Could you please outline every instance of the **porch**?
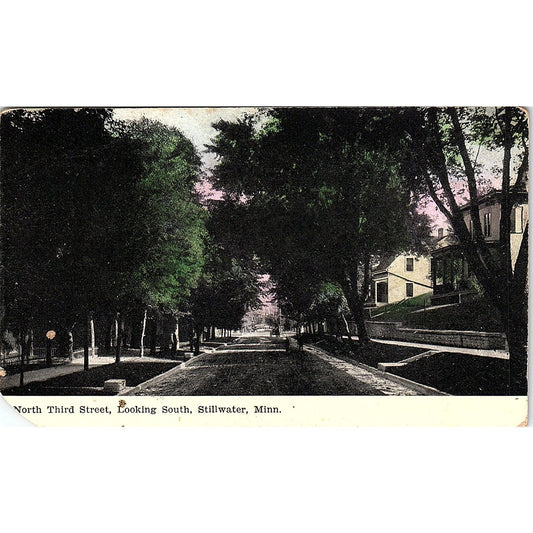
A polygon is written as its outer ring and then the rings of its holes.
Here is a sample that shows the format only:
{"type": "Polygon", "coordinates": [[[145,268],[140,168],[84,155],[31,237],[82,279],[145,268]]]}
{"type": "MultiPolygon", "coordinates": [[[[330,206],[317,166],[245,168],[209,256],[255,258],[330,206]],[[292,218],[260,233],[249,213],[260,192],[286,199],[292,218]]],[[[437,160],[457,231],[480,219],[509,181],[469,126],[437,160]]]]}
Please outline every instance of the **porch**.
{"type": "Polygon", "coordinates": [[[457,248],[447,249],[445,253],[435,254],[431,259],[431,275],[433,290],[433,294],[431,300],[431,305],[442,305],[454,303],[460,303],[472,297],[475,293],[472,286],[472,279],[467,262],[457,248]]]}

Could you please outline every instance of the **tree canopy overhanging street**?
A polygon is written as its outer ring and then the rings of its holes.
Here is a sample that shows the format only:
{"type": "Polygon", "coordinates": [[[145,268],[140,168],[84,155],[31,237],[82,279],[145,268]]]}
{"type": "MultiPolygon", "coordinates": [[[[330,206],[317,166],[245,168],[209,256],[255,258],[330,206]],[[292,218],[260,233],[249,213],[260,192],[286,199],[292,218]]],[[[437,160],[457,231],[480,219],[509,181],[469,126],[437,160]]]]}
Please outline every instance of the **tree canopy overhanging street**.
{"type": "Polygon", "coordinates": [[[118,364],[127,349],[174,357],[185,340],[197,356],[201,343],[242,328],[246,314],[260,308],[268,285],[277,305],[271,326],[279,331],[287,324],[299,332],[303,324],[338,320],[348,338],[356,333],[359,345],[372,347],[367,325],[372,269],[384,258],[402,253],[426,254],[434,242],[431,205],[446,219],[482,295],[500,314],[509,349],[508,394],[527,394],[527,268],[528,220],[515,254],[511,246],[514,206],[528,188],[528,117],[520,108],[266,108],[214,123],[212,140],[205,150],[216,157],[213,168],[203,168],[200,150],[176,127],[146,118],[135,121],[118,120],[111,109],[54,109],[5,111],[0,119],[1,224],[1,325],[3,354],[19,349],[21,378],[36,344],[54,345],[55,355],[69,359],[80,345],[88,368],[90,354],[113,355],[118,364]],[[482,200],[495,189],[501,205],[498,246],[486,245],[486,224],[479,215],[482,200]],[[217,194],[210,200],[205,193],[206,180],[217,194]],[[47,330],[58,334],[45,342],[47,330]]]}

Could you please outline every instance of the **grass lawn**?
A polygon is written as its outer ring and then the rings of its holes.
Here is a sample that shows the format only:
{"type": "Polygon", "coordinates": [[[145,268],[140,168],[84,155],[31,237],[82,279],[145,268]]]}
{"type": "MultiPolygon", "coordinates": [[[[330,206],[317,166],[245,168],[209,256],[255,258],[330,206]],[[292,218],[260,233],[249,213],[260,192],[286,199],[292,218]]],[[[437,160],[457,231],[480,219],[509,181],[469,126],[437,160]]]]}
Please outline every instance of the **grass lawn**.
{"type": "Polygon", "coordinates": [[[352,341],[351,344],[345,339],[341,341],[333,337],[328,337],[313,344],[321,348],[341,359],[351,362],[360,362],[376,368],[378,363],[383,362],[397,362],[407,358],[424,352],[426,349],[422,348],[384,344],[377,342],[371,342],[362,348],[357,341],[352,341]]]}
{"type": "Polygon", "coordinates": [[[141,362],[122,362],[117,365],[113,363],[91,368],[87,371],[81,371],[53,378],[43,382],[36,382],[30,383],[21,388],[17,387],[2,391],[2,395],[103,395],[102,389],[105,380],[119,378],[126,379],[126,386],[134,386],[171,369],[181,363],[177,362],[141,362]]]}
{"type": "Polygon", "coordinates": [[[371,320],[382,321],[404,321],[406,316],[408,316],[411,312],[430,306],[429,302],[430,296],[426,294],[411,298],[392,304],[390,304],[371,309],[371,320]]]}
{"type": "Polygon", "coordinates": [[[424,310],[424,302],[428,297],[424,295],[398,303],[385,306],[379,311],[374,310],[372,320],[379,321],[395,321],[402,322],[405,326],[423,329],[480,331],[495,332],[503,332],[503,327],[499,313],[486,297],[479,297],[474,300],[456,305],[424,310]],[[383,314],[375,316],[378,312],[383,314]]]}
{"type": "Polygon", "coordinates": [[[440,353],[433,356],[415,361],[404,368],[391,369],[390,371],[405,378],[433,387],[453,395],[508,395],[509,361],[507,360],[453,353],[440,353]]]}
{"type": "MultiPolygon", "coordinates": [[[[464,354],[443,352],[413,362],[403,368],[393,368],[388,371],[419,383],[427,385],[452,395],[508,395],[507,383],[509,375],[509,361],[501,359],[475,356],[464,354]]],[[[425,351],[425,349],[372,342],[367,346],[361,347],[355,341],[350,344],[347,340],[342,341],[332,337],[328,337],[320,341],[313,343],[339,358],[351,362],[360,362],[376,368],[379,362],[397,362],[425,351]]]]}

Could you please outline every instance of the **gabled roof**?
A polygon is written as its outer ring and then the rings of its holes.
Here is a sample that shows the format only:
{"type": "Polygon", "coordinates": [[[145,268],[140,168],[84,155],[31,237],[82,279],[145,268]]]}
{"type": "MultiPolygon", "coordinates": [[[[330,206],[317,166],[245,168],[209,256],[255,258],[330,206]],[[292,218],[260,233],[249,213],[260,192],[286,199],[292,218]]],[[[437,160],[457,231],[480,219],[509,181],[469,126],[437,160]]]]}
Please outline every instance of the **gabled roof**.
{"type": "MultiPolygon", "coordinates": [[[[478,197],[478,204],[481,206],[495,201],[499,202],[503,191],[497,189],[493,189],[487,193],[483,194],[478,197]]],[[[511,194],[516,194],[519,201],[527,202],[528,195],[525,183],[519,189],[515,191],[513,186],[511,190],[511,194]]],[[[462,212],[470,207],[470,201],[458,207],[462,212]]]]}
{"type": "Polygon", "coordinates": [[[443,237],[437,241],[433,248],[433,251],[439,250],[450,246],[454,246],[459,244],[459,242],[457,238],[454,234],[448,234],[443,237]]]}
{"type": "Polygon", "coordinates": [[[372,270],[373,273],[377,273],[379,272],[386,271],[397,257],[403,254],[399,254],[391,255],[383,257],[378,265],[374,268],[372,270]]]}

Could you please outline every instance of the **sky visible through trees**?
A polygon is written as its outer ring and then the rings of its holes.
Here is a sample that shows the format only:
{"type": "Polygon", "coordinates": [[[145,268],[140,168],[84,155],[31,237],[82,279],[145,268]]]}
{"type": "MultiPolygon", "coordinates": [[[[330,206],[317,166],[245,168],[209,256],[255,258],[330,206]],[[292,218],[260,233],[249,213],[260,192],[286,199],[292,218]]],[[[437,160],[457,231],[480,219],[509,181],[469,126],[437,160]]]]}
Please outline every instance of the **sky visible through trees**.
{"type": "Polygon", "coordinates": [[[203,205],[197,189],[202,175],[198,150],[178,129],[144,117],[136,121],[117,121],[108,109],[45,109],[33,111],[13,110],[2,115],[2,251],[3,255],[1,315],[4,350],[12,350],[20,344],[24,358],[31,355],[35,339],[42,342],[43,330],[55,330],[58,353],[71,358],[74,344],[87,346],[95,321],[97,342],[104,353],[114,351],[119,362],[122,343],[141,347],[146,331],[151,330],[150,351],[154,353],[158,342],[162,353],[177,351],[179,336],[198,339],[213,328],[238,329],[243,314],[256,303],[258,289],[256,274],[244,260],[231,257],[211,238],[208,230],[209,206],[203,205]],[[231,308],[213,299],[219,293],[234,304],[231,308]]]}
{"type": "MultiPolygon", "coordinates": [[[[204,172],[210,172],[215,164],[214,154],[206,151],[205,146],[209,144],[216,132],[211,125],[223,119],[232,121],[245,113],[254,113],[257,108],[249,107],[232,108],[159,108],[150,109],[120,108],[114,110],[114,115],[121,120],[138,120],[143,117],[159,121],[169,126],[178,128],[192,141],[199,153],[202,160],[202,164],[204,172]]],[[[198,189],[208,198],[221,198],[221,192],[213,190],[209,182],[203,180],[198,189]]]]}
{"type": "MultiPolygon", "coordinates": [[[[203,172],[210,173],[216,164],[216,159],[214,155],[206,150],[206,145],[210,145],[216,132],[212,125],[220,120],[234,120],[243,115],[256,113],[259,108],[253,107],[216,108],[114,108],[114,114],[118,120],[138,120],[143,117],[159,121],[166,125],[175,127],[182,131],[193,143],[201,156],[203,172]]],[[[490,150],[480,145],[478,159],[484,163],[485,175],[492,182],[497,183],[499,178],[493,170],[500,164],[501,154],[498,150],[490,150]]],[[[446,218],[430,198],[420,199],[420,209],[431,218],[436,226],[447,226],[446,218]]],[[[221,191],[215,190],[208,181],[203,180],[199,188],[202,194],[209,198],[219,199],[222,195],[221,191]]],[[[466,196],[464,202],[468,201],[466,196]]]]}
{"type": "Polygon", "coordinates": [[[509,247],[510,211],[517,198],[514,183],[526,187],[528,155],[527,119],[519,108],[188,108],[179,109],[57,109],[8,111],[2,116],[3,272],[2,328],[14,331],[25,352],[31,349],[35,327],[57,327],[62,351],[72,354],[72,329],[85,323],[85,344],[95,315],[104,323],[104,348],[109,351],[114,339],[118,361],[125,329],[142,343],[149,321],[153,340],[159,335],[162,351],[177,350],[180,332],[191,339],[210,334],[215,326],[227,330],[237,329],[244,313],[260,304],[261,275],[269,274],[283,311],[299,322],[324,308],[356,321],[360,342],[367,342],[364,307],[369,293],[372,268],[381,257],[402,251],[427,252],[430,234],[445,221],[452,227],[462,251],[483,289],[506,319],[506,332],[511,350],[511,366],[524,375],[524,303],[527,242],[524,238],[514,272],[509,247]],[[479,226],[478,199],[494,187],[502,190],[501,244],[494,254],[487,249],[479,226]],[[474,232],[469,232],[462,219],[461,208],[469,200],[474,232]]]}

